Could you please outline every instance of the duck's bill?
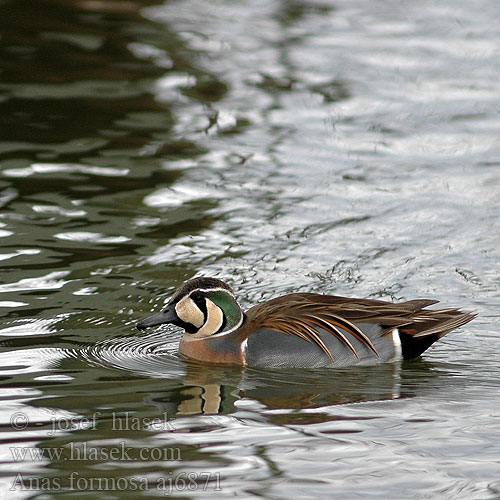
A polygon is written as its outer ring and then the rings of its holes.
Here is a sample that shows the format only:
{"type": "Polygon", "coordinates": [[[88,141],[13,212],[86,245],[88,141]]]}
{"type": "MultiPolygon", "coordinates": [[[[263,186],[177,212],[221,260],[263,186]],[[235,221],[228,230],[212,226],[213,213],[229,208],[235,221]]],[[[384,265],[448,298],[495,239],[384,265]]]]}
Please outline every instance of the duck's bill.
{"type": "Polygon", "coordinates": [[[174,310],[167,307],[166,309],[159,313],[153,315],[144,319],[136,324],[137,329],[143,330],[149,327],[152,327],[164,324],[172,323],[178,318],[174,310]]]}

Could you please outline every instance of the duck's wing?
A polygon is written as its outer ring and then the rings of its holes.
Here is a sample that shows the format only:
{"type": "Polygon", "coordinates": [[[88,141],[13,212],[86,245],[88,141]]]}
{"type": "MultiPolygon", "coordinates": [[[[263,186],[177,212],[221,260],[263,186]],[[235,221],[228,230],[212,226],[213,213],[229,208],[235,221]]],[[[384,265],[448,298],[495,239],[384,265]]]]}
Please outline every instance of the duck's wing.
{"type": "MultiPolygon", "coordinates": [[[[279,366],[287,360],[296,356],[307,357],[316,356],[318,363],[337,366],[374,363],[387,361],[396,356],[398,348],[406,359],[417,356],[441,336],[473,319],[474,315],[454,309],[423,310],[438,301],[422,299],[399,303],[365,299],[360,299],[304,293],[283,296],[254,307],[247,312],[245,325],[241,330],[242,339],[246,340],[249,356],[257,358],[272,357],[279,366]],[[398,337],[394,337],[397,328],[398,337]]],[[[303,360],[295,359],[294,363],[304,364],[303,360]]]]}

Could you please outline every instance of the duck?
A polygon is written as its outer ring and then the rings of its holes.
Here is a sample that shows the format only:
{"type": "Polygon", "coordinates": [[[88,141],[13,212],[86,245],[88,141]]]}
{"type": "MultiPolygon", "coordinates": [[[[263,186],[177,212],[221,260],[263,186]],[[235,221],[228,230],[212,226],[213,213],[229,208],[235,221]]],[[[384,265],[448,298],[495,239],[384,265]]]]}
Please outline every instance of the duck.
{"type": "Polygon", "coordinates": [[[238,365],[259,368],[314,368],[366,366],[417,358],[435,342],[452,330],[464,325],[477,315],[454,308],[426,309],[440,301],[419,299],[396,303],[380,300],[351,298],[313,293],[293,293],[277,297],[256,305],[245,312],[241,308],[231,287],[220,279],[209,277],[197,277],[187,281],[174,293],[161,311],[138,322],[136,327],[140,330],[165,324],[172,324],[185,330],[178,349],[181,355],[201,362],[238,365]]]}

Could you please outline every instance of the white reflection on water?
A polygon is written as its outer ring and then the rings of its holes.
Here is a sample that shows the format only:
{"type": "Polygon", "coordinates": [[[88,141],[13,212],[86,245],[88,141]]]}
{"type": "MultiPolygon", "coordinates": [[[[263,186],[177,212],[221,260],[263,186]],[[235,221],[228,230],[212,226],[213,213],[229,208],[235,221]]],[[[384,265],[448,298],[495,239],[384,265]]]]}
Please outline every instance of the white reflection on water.
{"type": "Polygon", "coordinates": [[[101,167],[89,165],[75,164],[47,163],[35,163],[26,168],[12,168],[3,170],[2,174],[7,177],[23,177],[35,174],[51,174],[64,172],[65,173],[70,173],[89,174],[99,176],[112,176],[110,177],[124,176],[128,174],[130,170],[108,167],[101,167]]]}
{"type": "Polygon", "coordinates": [[[79,242],[88,242],[106,244],[110,244],[123,243],[131,240],[130,238],[123,236],[107,236],[99,233],[95,233],[86,231],[76,231],[74,232],[67,232],[55,234],[54,237],[64,240],[79,242]]]}
{"type": "Polygon", "coordinates": [[[167,188],[159,189],[144,198],[144,204],[150,207],[173,207],[180,206],[186,202],[193,201],[209,197],[215,197],[219,194],[216,191],[203,188],[199,186],[190,186],[185,184],[167,188]]]}
{"type": "Polygon", "coordinates": [[[16,282],[4,284],[0,285],[0,293],[14,292],[32,290],[52,290],[62,288],[68,281],[61,279],[69,275],[71,271],[55,271],[45,275],[34,278],[28,278],[22,279],[16,282]]]}
{"type": "Polygon", "coordinates": [[[38,249],[22,249],[12,253],[10,253],[0,254],[0,261],[5,260],[6,260],[22,255],[34,255],[38,254],[42,251],[38,249]]]}
{"type": "MultiPolygon", "coordinates": [[[[62,320],[71,316],[73,313],[65,313],[49,319],[24,319],[14,320],[12,325],[0,329],[0,336],[9,336],[16,337],[29,336],[48,335],[57,331],[57,323],[62,320]]],[[[20,303],[19,307],[26,304],[20,303]]]]}

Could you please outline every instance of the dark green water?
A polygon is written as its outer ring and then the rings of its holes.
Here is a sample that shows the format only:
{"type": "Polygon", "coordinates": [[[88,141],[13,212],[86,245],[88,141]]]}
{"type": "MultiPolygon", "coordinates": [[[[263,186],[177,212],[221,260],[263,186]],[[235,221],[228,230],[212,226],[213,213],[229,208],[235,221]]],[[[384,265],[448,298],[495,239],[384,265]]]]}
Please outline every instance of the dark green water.
{"type": "Polygon", "coordinates": [[[499,357],[500,247],[500,98],[499,5],[494,0],[429,2],[352,0],[226,2],[172,1],[159,6],[147,1],[0,1],[0,305],[0,487],[2,498],[75,499],[175,498],[356,499],[500,499],[499,357]],[[272,371],[210,366],[186,361],[176,355],[180,332],[167,328],[139,334],[133,324],[160,306],[182,282],[198,274],[221,277],[235,289],[245,307],[290,291],[307,291],[398,300],[425,297],[479,313],[477,320],[453,332],[416,362],[354,370],[272,371]]]}

